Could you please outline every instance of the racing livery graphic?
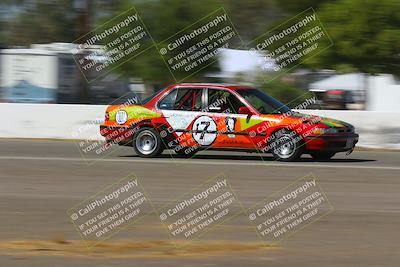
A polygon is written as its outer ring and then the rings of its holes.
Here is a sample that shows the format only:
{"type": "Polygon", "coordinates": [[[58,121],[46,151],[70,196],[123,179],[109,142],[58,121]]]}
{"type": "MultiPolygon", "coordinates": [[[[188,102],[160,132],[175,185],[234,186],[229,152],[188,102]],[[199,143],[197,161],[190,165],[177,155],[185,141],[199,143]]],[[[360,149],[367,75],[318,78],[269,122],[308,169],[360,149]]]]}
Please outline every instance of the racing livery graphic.
{"type": "Polygon", "coordinates": [[[298,113],[292,110],[280,102],[253,87],[234,85],[222,85],[193,83],[172,85],[146,100],[140,105],[112,105],[107,107],[104,123],[100,127],[100,132],[107,142],[113,142],[121,145],[132,146],[138,155],[142,157],[154,157],[162,153],[166,149],[173,149],[179,156],[190,157],[200,150],[227,150],[270,153],[278,160],[285,161],[292,161],[297,159],[304,153],[310,154],[316,160],[328,160],[338,152],[352,152],[358,139],[353,126],[347,123],[332,119],[298,113]]]}

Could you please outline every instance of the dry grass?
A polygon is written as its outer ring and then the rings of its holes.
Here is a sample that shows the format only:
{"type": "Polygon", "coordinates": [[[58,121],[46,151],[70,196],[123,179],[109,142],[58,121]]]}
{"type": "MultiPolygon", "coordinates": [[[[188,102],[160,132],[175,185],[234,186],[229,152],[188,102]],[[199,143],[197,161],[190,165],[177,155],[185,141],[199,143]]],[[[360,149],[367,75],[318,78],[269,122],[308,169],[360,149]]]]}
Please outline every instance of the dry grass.
{"type": "Polygon", "coordinates": [[[6,255],[23,256],[57,256],[80,257],[125,258],[168,257],[180,256],[193,257],[207,255],[213,255],[242,252],[253,252],[258,250],[275,248],[261,243],[250,242],[224,241],[195,241],[187,243],[183,246],[176,247],[175,244],[170,241],[161,240],[141,241],[134,242],[126,240],[105,241],[93,247],[88,248],[86,241],[76,240],[64,240],[59,239],[51,241],[37,240],[24,240],[0,241],[0,254],[6,255]]]}

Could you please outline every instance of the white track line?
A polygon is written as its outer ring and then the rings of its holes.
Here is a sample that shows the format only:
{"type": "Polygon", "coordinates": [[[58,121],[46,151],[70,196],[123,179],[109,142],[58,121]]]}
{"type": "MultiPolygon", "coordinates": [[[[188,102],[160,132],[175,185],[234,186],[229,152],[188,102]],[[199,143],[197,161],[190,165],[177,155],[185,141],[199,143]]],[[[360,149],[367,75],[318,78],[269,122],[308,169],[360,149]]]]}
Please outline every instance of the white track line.
{"type": "Polygon", "coordinates": [[[136,158],[128,159],[98,159],[94,158],[88,159],[72,157],[40,157],[10,156],[11,157],[4,156],[0,156],[0,160],[29,160],[52,161],[76,161],[80,162],[85,163],[85,160],[91,163],[94,163],[98,161],[105,162],[123,162],[152,164],[156,163],[165,164],[172,164],[176,165],[181,164],[206,165],[226,165],[230,166],[234,165],[247,166],[281,167],[291,167],[330,168],[365,169],[388,170],[400,170],[400,167],[394,166],[372,166],[354,165],[338,164],[332,163],[331,165],[325,164],[319,164],[314,162],[309,164],[301,163],[290,163],[286,162],[282,163],[276,161],[250,162],[239,161],[235,160],[229,161],[192,159],[191,160],[179,159],[134,159],[136,158]]]}

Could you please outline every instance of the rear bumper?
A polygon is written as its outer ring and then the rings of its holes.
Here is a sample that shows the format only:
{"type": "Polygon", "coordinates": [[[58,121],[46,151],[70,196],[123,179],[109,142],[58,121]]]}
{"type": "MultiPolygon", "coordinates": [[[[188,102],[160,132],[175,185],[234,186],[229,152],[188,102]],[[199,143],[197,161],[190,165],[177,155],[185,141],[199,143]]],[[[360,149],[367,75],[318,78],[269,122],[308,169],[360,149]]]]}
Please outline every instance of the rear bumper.
{"type": "Polygon", "coordinates": [[[324,135],[314,136],[309,136],[305,137],[306,147],[306,151],[321,151],[342,152],[352,150],[355,146],[359,139],[359,134],[347,134],[345,135],[330,135],[322,136],[324,135]]]}
{"type": "Polygon", "coordinates": [[[107,142],[111,142],[120,144],[132,141],[132,140],[134,133],[134,129],[127,127],[114,127],[102,125],[100,125],[100,134],[105,138],[107,142]]]}

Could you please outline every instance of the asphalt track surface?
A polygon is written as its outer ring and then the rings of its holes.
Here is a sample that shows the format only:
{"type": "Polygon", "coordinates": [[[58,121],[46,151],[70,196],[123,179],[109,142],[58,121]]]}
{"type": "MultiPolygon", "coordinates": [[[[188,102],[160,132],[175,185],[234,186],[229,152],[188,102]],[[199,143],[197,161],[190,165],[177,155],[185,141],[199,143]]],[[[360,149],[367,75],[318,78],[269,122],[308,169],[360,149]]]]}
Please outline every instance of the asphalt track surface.
{"type": "Polygon", "coordinates": [[[399,242],[400,238],[400,152],[356,151],[352,155],[339,154],[328,162],[314,162],[308,157],[293,163],[276,162],[269,156],[261,158],[258,154],[203,152],[193,159],[172,158],[168,154],[156,159],[139,159],[130,148],[122,148],[102,159],[95,158],[83,159],[75,144],[67,141],[0,140],[0,266],[221,266],[375,266],[400,266],[399,242]],[[258,245],[260,240],[244,214],[207,233],[201,240],[195,241],[191,250],[180,250],[172,247],[169,237],[162,228],[156,215],[149,216],[144,220],[120,232],[91,251],[85,249],[78,234],[67,215],[66,210],[132,172],[140,179],[155,207],[159,207],[173,200],[219,173],[224,173],[244,207],[249,207],[273,194],[299,178],[314,174],[334,209],[330,214],[311,224],[276,245],[268,247],[258,245]]]}

